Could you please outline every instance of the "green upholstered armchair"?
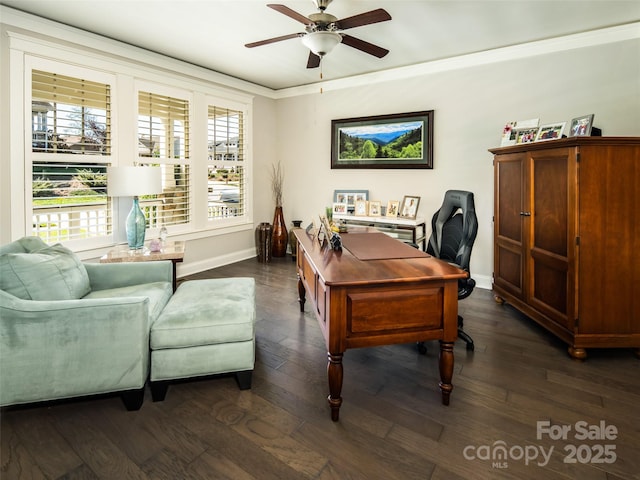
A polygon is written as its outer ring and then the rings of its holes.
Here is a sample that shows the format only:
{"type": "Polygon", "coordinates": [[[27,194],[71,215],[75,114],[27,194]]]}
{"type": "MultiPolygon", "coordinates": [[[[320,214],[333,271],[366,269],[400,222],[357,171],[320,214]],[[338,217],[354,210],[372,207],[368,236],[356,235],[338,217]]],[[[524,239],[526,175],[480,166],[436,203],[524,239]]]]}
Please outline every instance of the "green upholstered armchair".
{"type": "Polygon", "coordinates": [[[158,262],[105,264],[83,263],[69,250],[59,244],[49,246],[37,237],[25,237],[0,248],[0,406],[28,403],[120,391],[128,410],[139,410],[144,398],[144,389],[149,373],[149,335],[150,327],[172,295],[172,266],[170,261],[158,262]]]}

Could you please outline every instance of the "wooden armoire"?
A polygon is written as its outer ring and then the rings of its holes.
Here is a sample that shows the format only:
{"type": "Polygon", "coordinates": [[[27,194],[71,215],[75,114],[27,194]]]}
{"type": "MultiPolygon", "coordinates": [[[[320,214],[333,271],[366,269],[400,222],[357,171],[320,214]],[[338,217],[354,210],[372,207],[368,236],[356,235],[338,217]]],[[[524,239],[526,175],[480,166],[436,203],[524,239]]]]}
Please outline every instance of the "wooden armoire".
{"type": "Polygon", "coordinates": [[[632,348],[640,357],[640,137],[574,137],[489,149],[494,155],[494,265],[493,291],[497,301],[506,301],[567,343],[571,357],[585,359],[587,348],[632,348]]]}

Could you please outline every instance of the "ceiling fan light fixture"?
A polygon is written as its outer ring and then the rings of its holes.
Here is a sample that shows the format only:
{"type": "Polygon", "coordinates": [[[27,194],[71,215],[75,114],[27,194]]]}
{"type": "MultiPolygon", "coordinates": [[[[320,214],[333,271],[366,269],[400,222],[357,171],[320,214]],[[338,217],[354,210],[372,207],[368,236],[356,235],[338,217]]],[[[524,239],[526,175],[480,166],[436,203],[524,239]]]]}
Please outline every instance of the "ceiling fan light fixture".
{"type": "Polygon", "coordinates": [[[317,31],[306,34],[302,39],[302,43],[315,54],[322,57],[330,52],[338,44],[342,42],[342,37],[338,32],[322,31],[317,31]]]}

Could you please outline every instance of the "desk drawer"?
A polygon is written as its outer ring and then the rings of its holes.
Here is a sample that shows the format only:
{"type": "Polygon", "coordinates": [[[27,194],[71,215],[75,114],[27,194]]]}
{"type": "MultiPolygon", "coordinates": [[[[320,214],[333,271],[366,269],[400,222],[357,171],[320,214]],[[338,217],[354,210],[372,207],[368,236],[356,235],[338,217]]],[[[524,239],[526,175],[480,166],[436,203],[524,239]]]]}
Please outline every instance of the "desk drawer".
{"type": "Polygon", "coordinates": [[[306,289],[308,298],[315,304],[317,299],[317,295],[316,286],[318,274],[315,270],[309,260],[306,253],[305,253],[300,260],[300,274],[306,289]]]}
{"type": "Polygon", "coordinates": [[[326,306],[327,302],[326,287],[322,281],[320,277],[317,277],[317,284],[316,293],[317,291],[316,303],[317,313],[320,320],[323,324],[326,324],[326,306]]]}
{"type": "Polygon", "coordinates": [[[347,293],[347,335],[352,336],[378,334],[386,334],[394,332],[443,328],[443,320],[442,315],[443,309],[444,289],[439,287],[421,288],[412,288],[388,290],[371,289],[367,291],[347,293]]]}

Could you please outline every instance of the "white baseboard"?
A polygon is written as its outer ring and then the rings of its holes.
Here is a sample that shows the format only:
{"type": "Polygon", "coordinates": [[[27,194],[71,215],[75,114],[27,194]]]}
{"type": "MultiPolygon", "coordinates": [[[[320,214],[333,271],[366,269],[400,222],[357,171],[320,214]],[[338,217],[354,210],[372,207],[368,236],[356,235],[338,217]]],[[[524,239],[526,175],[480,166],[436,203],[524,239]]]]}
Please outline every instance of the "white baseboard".
{"type": "Polygon", "coordinates": [[[476,281],[476,287],[484,289],[491,290],[492,288],[492,280],[491,276],[484,275],[480,275],[472,274],[472,278],[476,281]]]}
{"type": "Polygon", "coordinates": [[[250,248],[244,250],[231,253],[231,254],[219,256],[196,262],[182,263],[177,263],[177,277],[179,278],[215,268],[238,262],[247,259],[256,257],[256,248],[250,248]]]}

